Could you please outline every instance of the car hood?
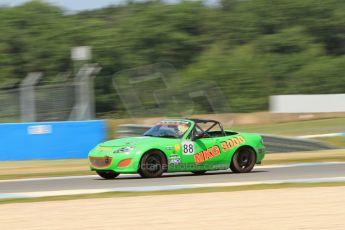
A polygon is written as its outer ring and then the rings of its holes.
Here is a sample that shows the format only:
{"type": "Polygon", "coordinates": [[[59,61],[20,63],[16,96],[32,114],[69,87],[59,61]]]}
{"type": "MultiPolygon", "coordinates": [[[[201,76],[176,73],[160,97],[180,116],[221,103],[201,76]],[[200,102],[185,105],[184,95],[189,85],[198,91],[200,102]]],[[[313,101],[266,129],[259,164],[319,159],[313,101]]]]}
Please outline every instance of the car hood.
{"type": "Polygon", "coordinates": [[[143,144],[156,141],[163,141],[169,139],[169,138],[150,137],[148,136],[142,136],[138,137],[129,137],[116,139],[107,141],[100,144],[100,146],[107,147],[116,147],[131,146],[135,146],[141,144],[143,144]]]}

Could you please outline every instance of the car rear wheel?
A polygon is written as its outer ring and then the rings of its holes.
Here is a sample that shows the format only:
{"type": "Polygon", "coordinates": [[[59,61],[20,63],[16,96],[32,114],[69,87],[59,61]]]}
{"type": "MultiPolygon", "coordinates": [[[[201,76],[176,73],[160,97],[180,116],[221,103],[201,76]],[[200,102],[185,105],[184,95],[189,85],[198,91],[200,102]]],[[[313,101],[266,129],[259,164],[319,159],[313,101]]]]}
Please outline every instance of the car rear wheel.
{"type": "Polygon", "coordinates": [[[108,170],[106,171],[96,171],[97,174],[101,177],[105,179],[113,179],[117,177],[120,173],[117,173],[113,171],[108,170]]]}
{"type": "Polygon", "coordinates": [[[192,171],[193,174],[198,175],[202,175],[206,173],[208,171],[204,170],[201,170],[197,171],[192,171]]]}
{"type": "Polygon", "coordinates": [[[139,173],[142,177],[146,178],[150,178],[159,177],[162,175],[165,170],[166,164],[166,160],[163,153],[159,151],[152,151],[147,153],[143,156],[143,157],[140,164],[139,173]]]}
{"type": "Polygon", "coordinates": [[[231,166],[230,164],[230,169],[235,173],[245,173],[250,172],[253,168],[256,162],[256,154],[253,149],[249,148],[240,148],[240,149],[236,151],[232,159],[231,166]]]}

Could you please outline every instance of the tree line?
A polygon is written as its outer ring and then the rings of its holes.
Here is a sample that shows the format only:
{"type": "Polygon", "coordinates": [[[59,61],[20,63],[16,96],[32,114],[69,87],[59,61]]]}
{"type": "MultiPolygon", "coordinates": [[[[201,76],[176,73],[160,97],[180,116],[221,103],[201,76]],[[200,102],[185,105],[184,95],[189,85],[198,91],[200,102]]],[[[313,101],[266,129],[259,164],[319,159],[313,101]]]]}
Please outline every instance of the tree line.
{"type": "MultiPolygon", "coordinates": [[[[211,80],[217,82],[223,93],[228,96],[229,103],[235,112],[248,112],[268,109],[268,96],[278,94],[304,94],[345,93],[345,1],[341,0],[221,0],[218,4],[207,5],[202,2],[181,1],[180,3],[170,4],[160,1],[134,2],[100,9],[71,13],[59,7],[40,1],[32,1],[16,7],[0,7],[0,86],[3,88],[16,86],[29,72],[43,71],[44,81],[49,83],[63,81],[67,76],[58,73],[72,73],[74,65],[70,57],[70,47],[86,45],[92,47],[92,62],[98,62],[103,68],[96,80],[96,107],[98,113],[115,112],[125,116],[125,109],[111,83],[111,79],[116,72],[126,69],[161,62],[171,63],[176,69],[176,73],[187,82],[194,82],[211,80]]],[[[207,112],[201,108],[199,112],[207,112]]]]}

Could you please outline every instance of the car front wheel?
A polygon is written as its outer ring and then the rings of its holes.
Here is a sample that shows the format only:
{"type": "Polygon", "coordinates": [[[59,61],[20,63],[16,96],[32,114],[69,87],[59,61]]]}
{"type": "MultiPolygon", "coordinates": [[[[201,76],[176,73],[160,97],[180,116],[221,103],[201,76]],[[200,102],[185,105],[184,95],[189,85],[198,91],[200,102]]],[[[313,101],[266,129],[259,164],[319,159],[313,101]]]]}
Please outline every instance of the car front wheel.
{"type": "Polygon", "coordinates": [[[142,157],[139,170],[139,174],[143,177],[145,178],[149,178],[160,177],[163,173],[165,170],[166,165],[166,161],[164,156],[162,152],[158,151],[152,151],[147,153],[142,157]]]}

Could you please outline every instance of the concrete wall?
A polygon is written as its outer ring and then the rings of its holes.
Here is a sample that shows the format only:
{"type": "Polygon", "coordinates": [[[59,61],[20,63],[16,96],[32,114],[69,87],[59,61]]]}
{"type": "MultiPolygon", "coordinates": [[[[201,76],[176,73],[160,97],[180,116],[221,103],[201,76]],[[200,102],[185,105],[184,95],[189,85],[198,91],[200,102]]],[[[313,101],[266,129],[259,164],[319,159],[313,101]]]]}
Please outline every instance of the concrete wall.
{"type": "Polygon", "coordinates": [[[15,160],[26,160],[49,159],[83,158],[87,157],[88,152],[97,144],[106,139],[106,125],[105,121],[97,120],[92,121],[79,121],[57,122],[44,122],[22,123],[10,123],[0,124],[0,161],[15,160]]]}
{"type": "Polygon", "coordinates": [[[270,97],[270,111],[276,113],[308,113],[331,112],[345,112],[345,94],[320,94],[318,95],[278,95],[270,97]]]}

